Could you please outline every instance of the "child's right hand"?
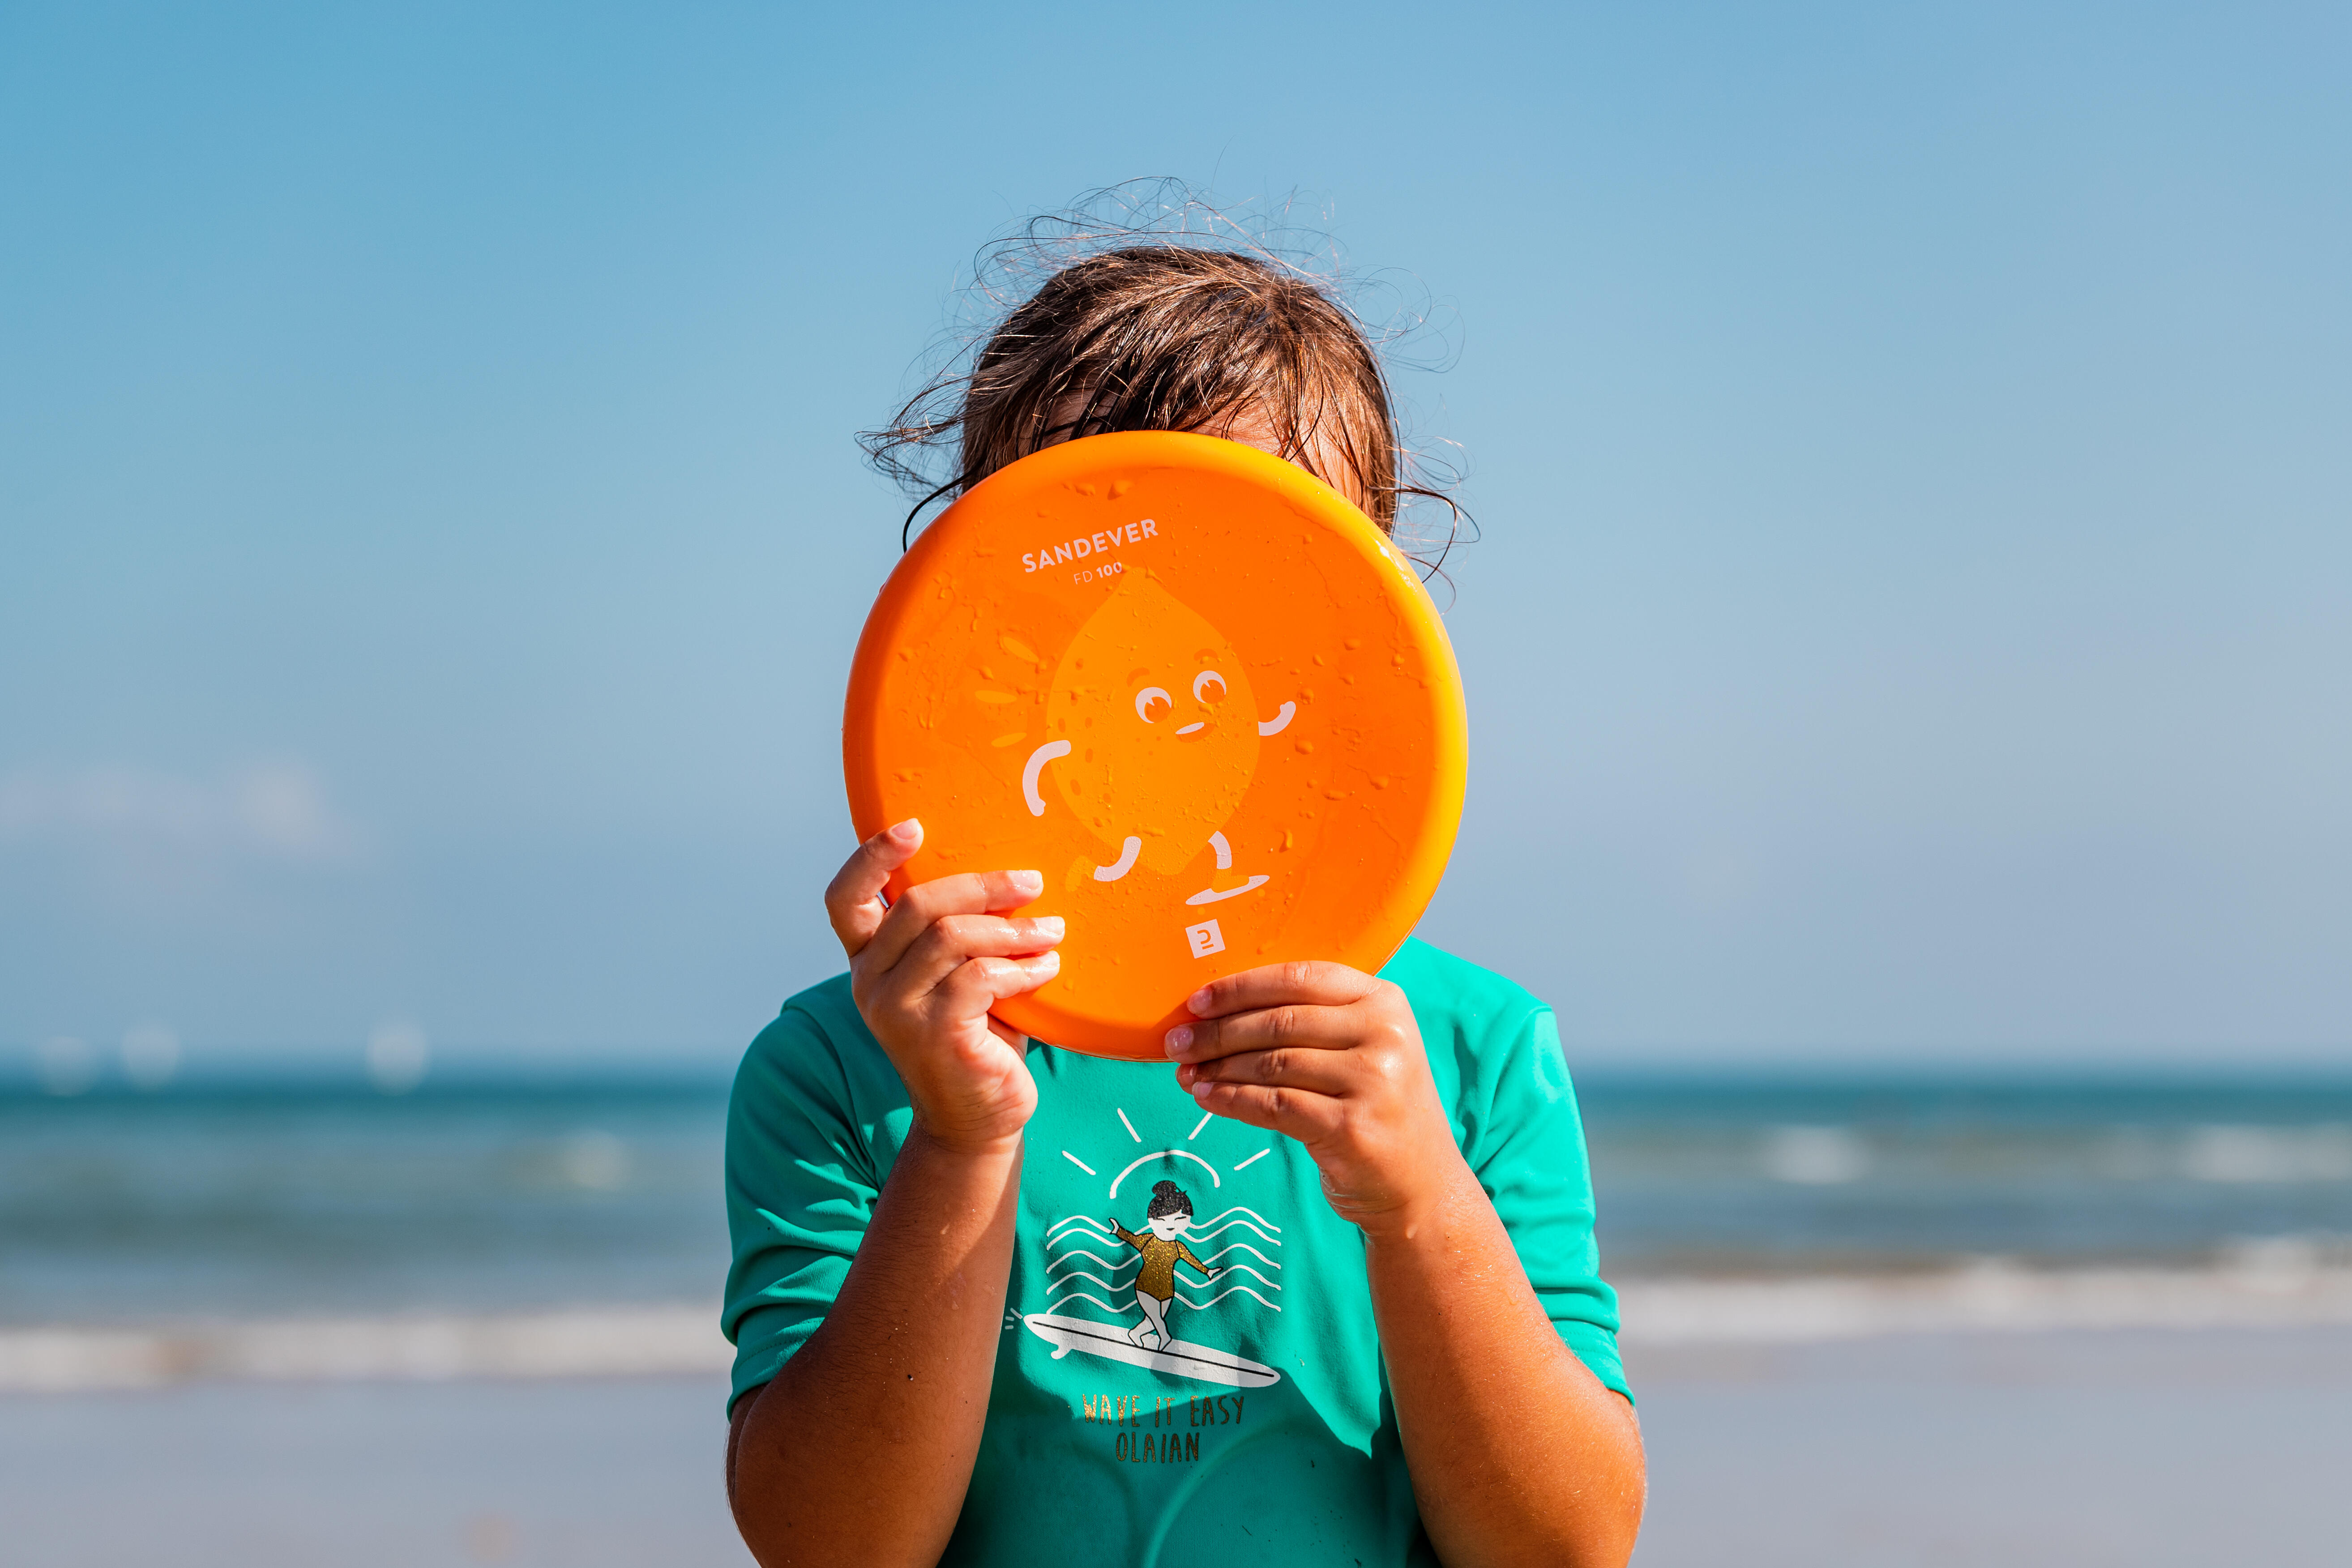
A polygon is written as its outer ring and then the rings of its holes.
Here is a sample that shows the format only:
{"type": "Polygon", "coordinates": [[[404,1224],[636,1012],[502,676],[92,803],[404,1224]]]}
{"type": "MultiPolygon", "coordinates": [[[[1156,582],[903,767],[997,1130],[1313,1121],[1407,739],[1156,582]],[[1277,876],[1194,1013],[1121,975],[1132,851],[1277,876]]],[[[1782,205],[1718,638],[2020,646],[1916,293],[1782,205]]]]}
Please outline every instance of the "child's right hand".
{"type": "Polygon", "coordinates": [[[995,1002],[1034,990],[1059,973],[1055,946],[1065,934],[1061,918],[1015,919],[1003,914],[1040,897],[1044,878],[1034,869],[950,876],[913,887],[892,906],[880,898],[888,875],[916,851],[923,839],[920,823],[910,818],[866,840],[846,861],[824,895],[830,921],[850,959],[855,1004],[908,1088],[916,1128],[944,1147],[979,1152],[1017,1138],[1036,1106],[1036,1089],[1024,1061],[1024,1037],[988,1015],[995,1002]]]}

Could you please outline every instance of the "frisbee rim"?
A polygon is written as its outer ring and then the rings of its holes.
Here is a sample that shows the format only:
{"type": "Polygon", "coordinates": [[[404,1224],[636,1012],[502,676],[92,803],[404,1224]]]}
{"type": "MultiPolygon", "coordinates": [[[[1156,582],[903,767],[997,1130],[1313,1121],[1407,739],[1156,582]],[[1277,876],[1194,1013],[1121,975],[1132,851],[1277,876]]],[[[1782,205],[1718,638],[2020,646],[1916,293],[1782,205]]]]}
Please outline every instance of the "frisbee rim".
{"type": "MultiPolygon", "coordinates": [[[[1101,434],[1056,444],[1001,468],[965,491],[915,538],[879,586],[860,633],[845,696],[842,740],[845,786],[853,826],[861,842],[887,826],[878,741],[887,660],[920,600],[914,587],[956,543],[959,517],[987,511],[992,496],[1015,484],[1034,488],[1086,479],[1107,468],[1180,468],[1221,474],[1254,484],[1353,545],[1398,603],[1398,622],[1420,656],[1425,677],[1433,780],[1418,820],[1399,825],[1395,837],[1409,847],[1345,954],[1297,953],[1267,960],[1332,959],[1374,973],[1403,946],[1443,881],[1466,797],[1468,747],[1466,703],[1456,658],[1442,618],[1412,563],[1362,510],[1335,489],[1295,464],[1248,444],[1190,432],[1151,431],[1101,434]]],[[[1001,1002],[991,1014],[1040,1044],[1112,1059],[1166,1062],[1157,1038],[1038,998],[1034,992],[1001,1002]]],[[[885,896],[894,902],[910,885],[904,867],[890,874],[885,896]]]]}

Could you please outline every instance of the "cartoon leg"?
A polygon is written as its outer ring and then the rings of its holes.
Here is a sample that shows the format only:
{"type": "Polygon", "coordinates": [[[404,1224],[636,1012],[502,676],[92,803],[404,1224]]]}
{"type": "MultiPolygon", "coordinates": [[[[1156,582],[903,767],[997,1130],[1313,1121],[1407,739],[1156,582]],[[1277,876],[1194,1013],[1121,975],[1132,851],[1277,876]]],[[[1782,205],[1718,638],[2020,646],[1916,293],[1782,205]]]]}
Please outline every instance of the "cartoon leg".
{"type": "MultiPolygon", "coordinates": [[[[1186,900],[1187,905],[1197,905],[1219,901],[1252,891],[1266,883],[1270,879],[1265,874],[1253,875],[1242,887],[1221,890],[1213,887],[1192,895],[1186,900]]],[[[1232,863],[1232,847],[1221,830],[1210,835],[1209,845],[1214,853],[1217,869],[1221,871],[1230,869],[1232,863]]]]}
{"type": "Polygon", "coordinates": [[[1124,876],[1134,867],[1142,845],[1139,837],[1129,836],[1123,841],[1121,857],[1109,866],[1097,866],[1093,874],[1096,880],[1107,882],[1118,880],[1124,876]]]}
{"type": "Polygon", "coordinates": [[[1135,1293],[1136,1303],[1145,1313],[1146,1321],[1138,1324],[1129,1333],[1129,1341],[1146,1348],[1154,1348],[1168,1343],[1170,1337],[1166,1323],[1167,1303],[1139,1289],[1135,1293]],[[1150,1344],[1146,1342],[1146,1335],[1152,1336],[1150,1344]]]}

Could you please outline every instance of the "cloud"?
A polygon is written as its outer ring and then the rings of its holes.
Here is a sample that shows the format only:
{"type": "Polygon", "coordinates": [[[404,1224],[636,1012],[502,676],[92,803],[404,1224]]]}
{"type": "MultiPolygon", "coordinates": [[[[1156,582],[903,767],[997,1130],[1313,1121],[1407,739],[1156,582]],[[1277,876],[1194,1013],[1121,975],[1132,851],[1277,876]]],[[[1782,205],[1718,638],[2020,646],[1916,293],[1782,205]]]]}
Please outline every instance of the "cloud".
{"type": "Polygon", "coordinates": [[[323,867],[349,862],[361,853],[361,835],[332,805],[315,771],[299,761],[276,760],[253,763],[210,780],[126,767],[97,767],[79,771],[25,770],[0,775],[0,847],[47,846],[119,852],[142,859],[159,857],[184,861],[248,859],[323,867]]]}

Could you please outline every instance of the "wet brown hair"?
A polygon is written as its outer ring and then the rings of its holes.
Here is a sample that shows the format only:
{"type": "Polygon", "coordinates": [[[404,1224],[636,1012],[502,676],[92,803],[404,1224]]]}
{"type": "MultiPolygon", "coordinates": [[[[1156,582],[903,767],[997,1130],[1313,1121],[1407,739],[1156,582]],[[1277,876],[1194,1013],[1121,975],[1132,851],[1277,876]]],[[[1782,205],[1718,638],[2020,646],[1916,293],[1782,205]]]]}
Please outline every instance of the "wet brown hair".
{"type": "Polygon", "coordinates": [[[1013,283],[975,279],[997,319],[932,376],[887,426],[858,437],[877,467],[919,498],[906,523],[1015,460],[1065,439],[1118,431],[1174,430],[1222,435],[1240,425],[1259,426],[1275,450],[1359,502],[1384,532],[1394,532],[1403,500],[1424,496],[1466,521],[1441,491],[1414,483],[1382,358],[1330,279],[1295,262],[1169,182],[1140,182],[1141,198],[1114,187],[1129,212],[1152,205],[1223,230],[1208,244],[1198,231],[1103,230],[1064,214],[1032,222],[992,264],[1013,283]],[[1043,276],[1024,296],[1019,282],[1043,276]],[[937,459],[952,449],[952,468],[937,459]]]}

